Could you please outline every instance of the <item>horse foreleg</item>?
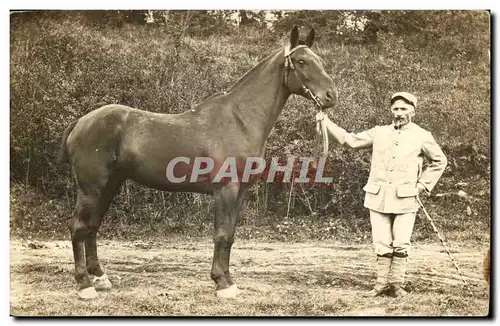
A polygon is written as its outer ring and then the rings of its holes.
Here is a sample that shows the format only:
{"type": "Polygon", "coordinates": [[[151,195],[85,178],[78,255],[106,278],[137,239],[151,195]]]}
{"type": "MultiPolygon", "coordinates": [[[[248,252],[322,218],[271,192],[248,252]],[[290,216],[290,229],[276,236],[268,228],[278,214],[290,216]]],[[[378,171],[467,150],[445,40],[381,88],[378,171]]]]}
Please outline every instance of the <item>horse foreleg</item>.
{"type": "Polygon", "coordinates": [[[229,184],[214,192],[215,208],[214,231],[215,231],[214,240],[214,252],[211,276],[212,280],[216,283],[216,293],[218,297],[236,297],[237,293],[237,288],[233,286],[233,282],[231,278],[226,278],[229,273],[229,255],[230,249],[234,241],[235,226],[236,218],[235,209],[237,201],[239,186],[234,184],[229,184]]]}
{"type": "Polygon", "coordinates": [[[237,293],[240,293],[230,274],[229,265],[230,265],[231,249],[234,242],[234,236],[236,227],[243,204],[248,188],[241,186],[238,193],[235,206],[233,211],[230,215],[230,226],[233,237],[228,241],[225,253],[226,257],[225,256],[225,261],[227,261],[227,265],[225,265],[225,269],[224,271],[227,281],[230,286],[235,288],[237,293]]]}

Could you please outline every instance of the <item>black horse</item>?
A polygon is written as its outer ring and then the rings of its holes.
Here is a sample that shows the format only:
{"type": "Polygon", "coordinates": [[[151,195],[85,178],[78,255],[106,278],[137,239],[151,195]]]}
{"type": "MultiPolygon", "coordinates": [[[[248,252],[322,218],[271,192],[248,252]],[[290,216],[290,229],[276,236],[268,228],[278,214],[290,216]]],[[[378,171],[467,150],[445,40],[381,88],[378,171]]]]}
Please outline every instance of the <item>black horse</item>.
{"type": "MultiPolygon", "coordinates": [[[[198,192],[213,195],[215,200],[214,241],[214,252],[211,277],[216,284],[216,294],[220,297],[236,297],[238,290],[229,272],[230,253],[234,238],[237,216],[248,188],[253,182],[213,181],[213,174],[193,182],[173,183],[166,176],[166,165],[177,157],[209,157],[216,160],[232,156],[243,162],[249,157],[264,157],[266,139],[291,93],[314,99],[322,108],[332,107],[337,99],[337,92],[332,79],[324,70],[321,59],[311,49],[314,38],[314,30],[310,31],[305,42],[299,40],[299,29],[295,27],[291,30],[290,45],[276,50],[251,69],[226,92],[209,98],[188,111],[180,114],[159,114],[114,104],[104,106],[93,111],[70,124],[65,131],[61,143],[60,159],[69,161],[76,182],[77,194],[76,206],[69,227],[71,234],[75,265],[75,279],[80,285],[79,295],[83,300],[98,297],[96,290],[109,289],[111,285],[97,258],[96,236],[104,214],[124,181],[130,179],[152,188],[167,191],[198,192]],[[95,276],[92,283],[89,278],[89,273],[95,276]]],[[[176,174],[186,175],[188,180],[192,171],[185,165],[177,165],[176,174]]]]}

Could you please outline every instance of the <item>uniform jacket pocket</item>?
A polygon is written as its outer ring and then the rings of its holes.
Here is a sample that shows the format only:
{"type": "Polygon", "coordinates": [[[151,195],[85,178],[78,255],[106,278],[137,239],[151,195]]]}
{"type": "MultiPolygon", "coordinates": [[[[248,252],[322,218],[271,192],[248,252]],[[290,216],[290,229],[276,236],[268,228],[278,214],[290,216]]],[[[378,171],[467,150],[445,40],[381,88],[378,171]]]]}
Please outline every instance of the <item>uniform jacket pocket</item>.
{"type": "Polygon", "coordinates": [[[413,197],[417,195],[418,193],[418,191],[416,187],[398,187],[397,190],[397,196],[400,197],[404,198],[405,197],[413,197]]]}
{"type": "Polygon", "coordinates": [[[369,183],[363,187],[363,190],[368,193],[376,195],[379,191],[381,186],[369,183]]]}

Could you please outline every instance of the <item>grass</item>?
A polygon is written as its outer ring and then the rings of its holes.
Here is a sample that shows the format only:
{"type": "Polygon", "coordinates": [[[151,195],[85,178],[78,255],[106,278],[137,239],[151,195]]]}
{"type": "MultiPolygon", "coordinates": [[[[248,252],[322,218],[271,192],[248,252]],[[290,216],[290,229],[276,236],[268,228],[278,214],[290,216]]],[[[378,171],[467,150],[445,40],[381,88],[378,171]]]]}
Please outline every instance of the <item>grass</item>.
{"type": "MultiPolygon", "coordinates": [[[[472,62],[460,57],[441,58],[440,53],[405,47],[402,37],[381,34],[377,46],[340,45],[322,38],[314,48],[326,61],[325,69],[338,84],[340,99],[338,107],[328,113],[331,118],[350,131],[360,131],[376,124],[387,123],[387,97],[403,87],[419,95],[417,123],[431,131],[445,151],[450,163],[432,196],[424,201],[443,235],[458,255],[475,284],[475,296],[469,297],[460,287],[452,267],[440,253],[438,238],[424,219],[417,219],[413,240],[424,249],[415,253],[418,269],[413,271],[408,281],[413,293],[407,301],[397,302],[389,298],[360,301],[357,292],[369,289],[373,276],[370,272],[370,229],[367,212],[362,206],[362,186],[366,180],[369,166],[369,153],[365,151],[348,151],[331,144],[330,168],[336,177],[331,189],[293,193],[290,214],[286,217],[289,189],[260,185],[253,188],[237,230],[237,239],[249,247],[238,249],[234,259],[237,276],[244,293],[236,302],[224,302],[224,310],[213,296],[213,286],[208,276],[211,255],[212,201],[202,195],[161,193],[129,183],[125,185],[104,221],[100,235],[105,242],[103,258],[112,273],[122,277],[123,283],[96,301],[82,305],[72,294],[75,290],[66,223],[72,209],[74,194],[67,166],[54,164],[60,136],[68,122],[103,104],[121,103],[157,112],[181,113],[214,92],[224,90],[272,50],[286,44],[288,36],[247,29],[227,35],[202,38],[173,35],[163,28],[150,29],[127,25],[122,28],[92,28],[69,18],[57,21],[47,18],[16,24],[12,30],[11,55],[11,235],[15,240],[12,244],[11,287],[11,312],[17,315],[269,315],[487,315],[486,287],[476,269],[490,238],[490,86],[489,61],[472,62]],[[161,241],[145,251],[131,240],[161,241]],[[25,246],[34,239],[46,241],[46,248],[34,249],[25,246]],[[466,191],[467,197],[457,196],[459,190],[466,191]],[[142,255],[153,251],[155,257],[142,255]]],[[[288,102],[267,142],[268,155],[310,153],[314,141],[313,110],[308,100],[293,95],[288,102]]]]}
{"type": "Polygon", "coordinates": [[[348,245],[332,241],[289,243],[246,241],[239,241],[233,246],[231,270],[241,292],[235,300],[221,300],[214,296],[214,285],[209,276],[212,254],[212,244],[207,240],[172,239],[160,242],[144,241],[128,242],[100,241],[100,257],[114,286],[110,292],[102,292],[97,301],[83,302],[76,297],[76,285],[72,277],[73,269],[71,249],[69,241],[30,241],[15,239],[11,246],[11,314],[17,316],[484,316],[488,314],[488,286],[482,278],[482,259],[484,248],[477,246],[461,246],[454,255],[473,290],[473,296],[468,294],[446,254],[441,253],[439,245],[417,244],[413,246],[406,287],[411,293],[404,299],[395,299],[391,297],[363,298],[359,295],[370,289],[374,280],[374,257],[370,244],[348,245]]]}

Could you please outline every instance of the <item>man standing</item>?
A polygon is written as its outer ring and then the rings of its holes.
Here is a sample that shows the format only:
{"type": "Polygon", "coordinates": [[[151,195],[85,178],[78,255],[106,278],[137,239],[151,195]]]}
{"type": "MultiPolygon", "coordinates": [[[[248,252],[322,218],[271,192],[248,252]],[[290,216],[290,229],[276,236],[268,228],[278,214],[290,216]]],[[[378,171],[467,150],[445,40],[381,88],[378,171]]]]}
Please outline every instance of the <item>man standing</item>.
{"type": "Polygon", "coordinates": [[[370,218],[374,248],[377,258],[376,270],[377,278],[375,287],[364,296],[377,296],[391,289],[396,298],[408,294],[402,287],[407,266],[407,258],[410,247],[410,240],[418,208],[416,198],[422,191],[429,194],[441,176],[447,164],[447,159],[431,133],[412,122],[417,106],[416,96],[406,92],[399,92],[392,95],[390,103],[393,121],[390,125],[380,126],[358,133],[349,133],[334,123],[321,111],[315,118],[325,124],[328,131],[340,144],[353,148],[372,148],[372,158],[369,179],[363,189],[366,193],[364,206],[370,210],[370,218]],[[431,163],[423,171],[423,156],[431,163]]]}

